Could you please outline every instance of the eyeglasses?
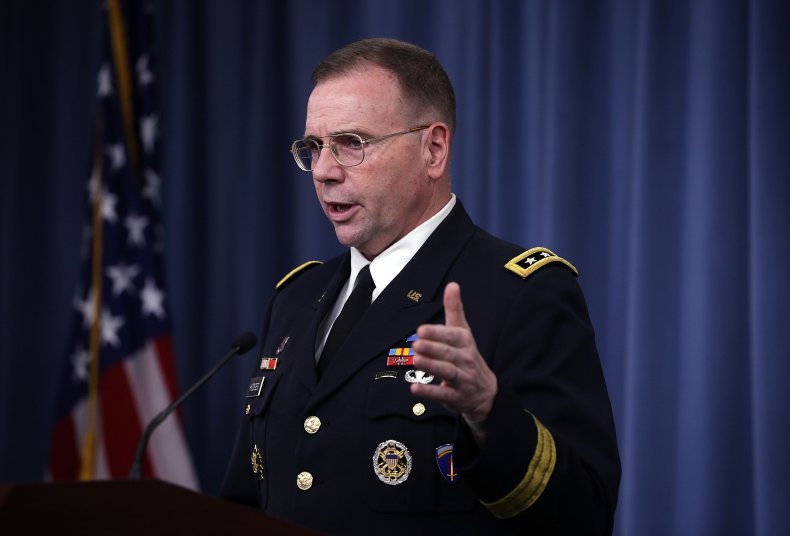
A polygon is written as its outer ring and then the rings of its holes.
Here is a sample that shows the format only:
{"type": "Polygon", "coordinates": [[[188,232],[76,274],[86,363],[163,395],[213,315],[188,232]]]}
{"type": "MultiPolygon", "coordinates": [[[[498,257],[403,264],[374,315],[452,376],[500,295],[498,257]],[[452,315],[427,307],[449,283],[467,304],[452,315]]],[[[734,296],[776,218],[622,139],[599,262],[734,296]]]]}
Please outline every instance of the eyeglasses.
{"type": "Polygon", "coordinates": [[[299,168],[308,172],[313,170],[320,156],[321,150],[328,146],[332,155],[341,166],[348,167],[356,166],[362,163],[364,159],[364,149],[366,145],[372,143],[396,136],[416,132],[428,128],[428,124],[374,138],[363,139],[360,135],[353,133],[340,133],[329,136],[304,138],[293,142],[291,152],[299,168]],[[324,143],[320,142],[324,139],[329,139],[324,143]]]}

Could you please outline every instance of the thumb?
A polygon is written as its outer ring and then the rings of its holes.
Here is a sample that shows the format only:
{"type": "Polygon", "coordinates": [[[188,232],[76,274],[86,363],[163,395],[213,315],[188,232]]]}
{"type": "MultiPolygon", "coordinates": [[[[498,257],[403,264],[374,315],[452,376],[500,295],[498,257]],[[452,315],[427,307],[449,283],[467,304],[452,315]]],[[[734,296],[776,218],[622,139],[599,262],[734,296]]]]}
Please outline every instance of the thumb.
{"type": "Polygon", "coordinates": [[[443,301],[445,312],[445,323],[447,326],[462,327],[468,327],[463,308],[463,304],[461,298],[460,287],[456,282],[452,282],[447,285],[445,289],[443,301]]]}

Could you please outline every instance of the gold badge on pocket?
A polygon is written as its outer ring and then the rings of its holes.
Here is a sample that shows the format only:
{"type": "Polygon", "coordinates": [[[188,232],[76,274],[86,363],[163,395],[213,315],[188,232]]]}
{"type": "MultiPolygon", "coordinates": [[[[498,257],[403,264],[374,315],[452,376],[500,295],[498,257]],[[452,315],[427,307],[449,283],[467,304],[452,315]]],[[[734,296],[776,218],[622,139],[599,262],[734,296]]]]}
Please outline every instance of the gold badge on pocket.
{"type": "Polygon", "coordinates": [[[380,443],[376,449],[372,458],[374,471],[379,480],[389,485],[399,485],[407,480],[412,469],[412,456],[404,444],[394,440],[387,440],[380,443]]]}

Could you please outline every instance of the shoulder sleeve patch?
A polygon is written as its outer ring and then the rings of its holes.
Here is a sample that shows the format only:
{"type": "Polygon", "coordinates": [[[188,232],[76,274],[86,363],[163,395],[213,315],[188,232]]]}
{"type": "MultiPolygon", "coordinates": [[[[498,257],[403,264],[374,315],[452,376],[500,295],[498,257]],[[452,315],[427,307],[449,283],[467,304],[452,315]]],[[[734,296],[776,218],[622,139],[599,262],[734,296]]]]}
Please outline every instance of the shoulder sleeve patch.
{"type": "Polygon", "coordinates": [[[513,258],[504,265],[505,268],[513,272],[524,279],[530,276],[534,272],[551,263],[561,263],[570,269],[574,274],[578,276],[578,271],[571,263],[560,257],[548,249],[541,247],[534,247],[513,258]]]}
{"type": "Polygon", "coordinates": [[[292,270],[287,274],[276,284],[275,288],[279,289],[285,285],[290,281],[303,272],[318,265],[322,265],[322,262],[314,260],[311,260],[300,265],[292,270]]]}

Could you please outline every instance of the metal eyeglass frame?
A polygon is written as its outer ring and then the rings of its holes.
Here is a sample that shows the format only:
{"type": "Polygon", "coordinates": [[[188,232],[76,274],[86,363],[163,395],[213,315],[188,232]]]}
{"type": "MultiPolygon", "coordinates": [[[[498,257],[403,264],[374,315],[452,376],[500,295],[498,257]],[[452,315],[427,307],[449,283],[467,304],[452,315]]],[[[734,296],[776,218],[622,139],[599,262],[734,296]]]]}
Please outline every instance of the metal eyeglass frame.
{"type": "Polygon", "coordinates": [[[314,143],[318,148],[318,157],[323,148],[329,147],[330,152],[339,165],[346,167],[353,167],[359,165],[364,161],[365,153],[365,145],[396,136],[420,131],[429,127],[431,125],[422,125],[405,130],[377,137],[365,139],[356,133],[344,132],[339,133],[329,136],[305,138],[296,140],[292,143],[291,150],[292,155],[299,168],[303,170],[309,172],[313,171],[317,157],[311,160],[312,165],[310,169],[306,169],[298,155],[298,151],[296,147],[297,143],[314,143]],[[332,147],[332,140],[339,136],[351,136],[359,140],[360,143],[361,157],[358,163],[352,164],[342,163],[332,147]],[[328,139],[325,143],[320,143],[318,140],[328,139]]]}

